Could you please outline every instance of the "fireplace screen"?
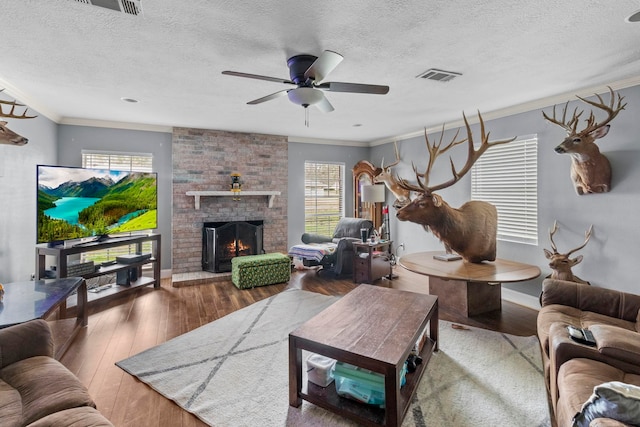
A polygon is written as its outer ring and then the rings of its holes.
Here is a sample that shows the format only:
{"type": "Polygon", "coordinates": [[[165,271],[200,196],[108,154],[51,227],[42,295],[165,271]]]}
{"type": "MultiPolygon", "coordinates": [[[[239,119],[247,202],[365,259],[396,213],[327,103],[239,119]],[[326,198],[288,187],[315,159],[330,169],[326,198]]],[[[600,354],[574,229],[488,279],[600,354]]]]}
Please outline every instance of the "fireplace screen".
{"type": "Polygon", "coordinates": [[[263,253],[263,221],[238,221],[234,222],[214,222],[204,223],[203,230],[203,251],[202,264],[203,270],[218,273],[231,271],[231,259],[237,256],[254,255],[263,253]]]}

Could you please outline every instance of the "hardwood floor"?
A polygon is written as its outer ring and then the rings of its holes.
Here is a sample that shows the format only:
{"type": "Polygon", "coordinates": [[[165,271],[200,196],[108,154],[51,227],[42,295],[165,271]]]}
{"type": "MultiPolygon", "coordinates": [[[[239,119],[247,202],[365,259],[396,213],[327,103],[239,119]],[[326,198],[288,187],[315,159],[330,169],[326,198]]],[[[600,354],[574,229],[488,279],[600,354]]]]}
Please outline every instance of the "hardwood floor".
{"type": "MultiPolygon", "coordinates": [[[[338,280],[311,270],[293,271],[290,283],[261,287],[249,290],[239,290],[229,282],[173,288],[169,279],[163,279],[161,289],[142,288],[123,297],[98,306],[91,306],[88,327],[81,331],[60,361],[78,376],[96,402],[99,410],[117,427],[170,426],[174,427],[206,426],[202,421],[115,366],[116,362],[215,320],[227,314],[289,288],[302,289],[328,295],[344,295],[355,287],[350,279],[338,280]]],[[[503,310],[468,319],[440,309],[440,318],[453,322],[519,335],[535,335],[537,311],[503,301],[503,310]]],[[[377,281],[376,285],[418,292],[426,292],[427,278],[396,267],[397,279],[377,281]]]]}

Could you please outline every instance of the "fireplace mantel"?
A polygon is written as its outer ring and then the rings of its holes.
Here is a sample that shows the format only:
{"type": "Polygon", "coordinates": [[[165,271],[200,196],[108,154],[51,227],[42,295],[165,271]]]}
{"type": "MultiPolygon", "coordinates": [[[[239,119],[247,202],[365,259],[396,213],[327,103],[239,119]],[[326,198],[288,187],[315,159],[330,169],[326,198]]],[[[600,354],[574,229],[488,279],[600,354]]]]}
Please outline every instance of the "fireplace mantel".
{"type": "Polygon", "coordinates": [[[200,209],[200,197],[233,197],[258,196],[268,196],[268,206],[269,208],[273,207],[273,204],[275,197],[281,195],[281,191],[242,191],[238,192],[226,191],[187,191],[186,194],[188,196],[194,196],[195,200],[195,209],[198,210],[200,209]]]}

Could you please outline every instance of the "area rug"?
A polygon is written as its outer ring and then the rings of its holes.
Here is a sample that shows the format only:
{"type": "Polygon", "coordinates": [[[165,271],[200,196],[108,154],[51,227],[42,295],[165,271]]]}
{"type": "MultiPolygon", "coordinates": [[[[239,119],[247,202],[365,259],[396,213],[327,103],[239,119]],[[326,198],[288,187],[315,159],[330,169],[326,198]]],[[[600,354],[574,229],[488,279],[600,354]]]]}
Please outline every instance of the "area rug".
{"type": "MultiPolygon", "coordinates": [[[[288,290],[230,314],[220,319],[117,363],[123,369],[211,426],[229,427],[256,426],[352,426],[356,424],[306,402],[299,409],[288,406],[288,333],[339,299],[301,290],[288,290]]],[[[454,426],[524,426],[551,426],[543,377],[539,346],[536,337],[520,337],[473,328],[454,329],[449,322],[440,321],[440,350],[432,357],[403,423],[403,427],[454,426]]]]}

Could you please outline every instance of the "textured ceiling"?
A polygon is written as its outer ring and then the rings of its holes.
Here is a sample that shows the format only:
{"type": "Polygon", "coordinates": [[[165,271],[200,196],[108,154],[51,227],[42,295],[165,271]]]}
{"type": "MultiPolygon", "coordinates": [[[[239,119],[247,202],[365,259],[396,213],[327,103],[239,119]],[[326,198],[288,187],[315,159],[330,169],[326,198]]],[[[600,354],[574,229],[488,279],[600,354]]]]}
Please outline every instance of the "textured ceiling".
{"type": "Polygon", "coordinates": [[[630,24],[623,20],[640,7],[638,0],[557,1],[461,0],[431,1],[420,0],[338,1],[263,0],[254,2],[197,0],[142,0],[143,16],[133,16],[68,0],[3,1],[0,29],[0,88],[58,123],[120,122],[135,125],[179,126],[286,135],[302,141],[306,138],[368,142],[385,140],[460,120],[462,111],[471,116],[478,109],[487,117],[514,106],[533,106],[542,99],[564,102],[576,94],[589,95],[609,84],[619,87],[637,83],[640,75],[640,23],[630,24]],[[224,69],[289,79],[286,58],[299,53],[318,55],[326,49],[341,53],[346,59],[324,80],[389,85],[390,93],[384,96],[325,92],[336,111],[327,114],[310,107],[310,127],[304,127],[304,109],[283,97],[255,106],[246,102],[290,87],[282,84],[222,75],[224,69]],[[431,67],[463,74],[447,84],[415,77],[431,67]],[[136,104],[122,102],[122,96],[141,100],[136,104]]]}

